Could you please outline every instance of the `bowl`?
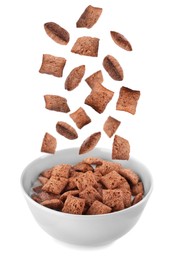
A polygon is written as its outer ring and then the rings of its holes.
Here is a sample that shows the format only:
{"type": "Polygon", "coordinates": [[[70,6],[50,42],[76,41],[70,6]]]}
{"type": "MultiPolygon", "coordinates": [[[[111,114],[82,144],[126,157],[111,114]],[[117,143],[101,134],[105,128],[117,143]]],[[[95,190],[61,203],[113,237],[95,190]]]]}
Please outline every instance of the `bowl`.
{"type": "Polygon", "coordinates": [[[54,165],[62,163],[75,164],[87,157],[100,157],[111,162],[111,151],[108,149],[100,148],[96,148],[92,151],[83,155],[78,154],[80,148],[71,148],[58,151],[53,155],[48,155],[40,157],[29,164],[24,170],[21,177],[21,184],[24,196],[31,211],[35,219],[42,229],[53,237],[67,243],[86,246],[96,246],[109,243],[125,235],[128,231],[132,229],[139,219],[147,203],[152,191],[153,183],[152,177],[148,169],[140,162],[137,159],[131,158],[127,161],[118,161],[125,167],[130,168],[137,172],[143,182],[145,191],[144,198],[137,204],[121,211],[102,215],[76,215],[64,213],[52,210],[40,205],[30,198],[30,191],[33,184],[41,171],[53,167],[54,165]]]}

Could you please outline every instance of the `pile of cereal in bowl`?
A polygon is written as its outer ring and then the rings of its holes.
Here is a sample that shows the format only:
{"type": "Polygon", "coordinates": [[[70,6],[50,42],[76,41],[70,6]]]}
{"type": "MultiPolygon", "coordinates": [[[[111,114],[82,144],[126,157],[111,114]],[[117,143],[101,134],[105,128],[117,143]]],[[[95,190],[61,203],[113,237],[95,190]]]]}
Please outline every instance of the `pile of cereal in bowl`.
{"type": "Polygon", "coordinates": [[[38,180],[34,184],[32,188],[32,194],[31,196],[33,200],[45,207],[62,212],[71,214],[88,215],[94,215],[103,214],[120,211],[136,204],[143,199],[144,191],[143,184],[138,175],[133,170],[124,168],[121,164],[114,162],[108,161],[98,158],[90,157],[92,158],[86,158],[81,162],[74,165],[64,164],[60,164],[39,174],[38,180]]]}

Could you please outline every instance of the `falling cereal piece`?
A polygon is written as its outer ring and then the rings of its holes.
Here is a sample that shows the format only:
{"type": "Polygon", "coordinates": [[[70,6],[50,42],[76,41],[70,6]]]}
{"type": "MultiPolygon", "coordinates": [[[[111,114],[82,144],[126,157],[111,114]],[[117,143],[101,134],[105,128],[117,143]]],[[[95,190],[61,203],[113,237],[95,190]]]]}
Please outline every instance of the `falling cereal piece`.
{"type": "Polygon", "coordinates": [[[127,160],[129,159],[130,150],[130,146],[129,142],[125,139],[117,135],[115,135],[112,149],[112,159],[127,160]]]}
{"type": "Polygon", "coordinates": [[[133,90],[126,87],[122,87],[120,90],[119,98],[116,105],[116,109],[122,111],[124,111],[132,114],[133,116],[136,112],[136,109],[138,101],[140,97],[140,91],[133,90]]]}
{"type": "Polygon", "coordinates": [[[62,77],[63,75],[63,70],[66,63],[66,59],[61,57],[56,57],[48,54],[44,54],[43,56],[41,68],[40,68],[39,72],[44,74],[48,74],[52,75],[56,77],[62,77]]]}
{"type": "Polygon", "coordinates": [[[100,83],[101,84],[102,83],[104,79],[103,80],[103,75],[101,70],[100,70],[96,72],[91,75],[87,78],[85,79],[87,80],[85,80],[90,87],[93,88],[96,82],[100,83]]]}
{"type": "Polygon", "coordinates": [[[65,82],[65,90],[66,88],[69,92],[70,91],[76,88],[80,83],[84,75],[85,71],[85,65],[81,65],[81,66],[74,68],[70,73],[67,78],[65,82]]]}
{"type": "Polygon", "coordinates": [[[104,124],[104,127],[103,128],[105,132],[110,138],[114,135],[121,123],[121,122],[114,118],[110,116],[109,116],[104,124]]]}
{"type": "Polygon", "coordinates": [[[54,154],[56,149],[57,143],[56,138],[55,138],[51,135],[48,133],[46,133],[43,139],[41,150],[41,152],[49,153],[54,154]]]}
{"type": "Polygon", "coordinates": [[[90,106],[96,111],[101,114],[102,113],[103,113],[106,108],[107,105],[111,100],[113,98],[114,92],[106,88],[99,83],[97,81],[94,86],[90,94],[85,100],[85,104],[89,105],[90,106]]]}
{"type": "Polygon", "coordinates": [[[86,139],[85,140],[82,144],[79,151],[79,154],[83,154],[88,152],[94,149],[94,148],[97,144],[99,141],[101,137],[101,132],[97,132],[93,134],[86,139]]]}
{"type": "Polygon", "coordinates": [[[61,44],[62,45],[67,45],[69,41],[70,37],[69,33],[63,28],[59,25],[53,22],[49,22],[44,24],[44,28],[48,36],[57,43],[61,44]]]}
{"type": "Polygon", "coordinates": [[[104,58],[103,62],[103,66],[110,76],[111,78],[117,81],[122,81],[124,77],[123,72],[123,70],[121,66],[117,60],[112,56],[111,55],[108,55],[104,58]]]}
{"type": "Polygon", "coordinates": [[[46,109],[55,111],[59,112],[68,113],[70,111],[69,107],[67,103],[67,99],[60,96],[52,95],[46,95],[44,96],[46,107],[46,109]]]}
{"type": "Polygon", "coordinates": [[[78,138],[78,135],[76,131],[73,127],[66,123],[64,122],[60,121],[56,124],[56,128],[57,132],[66,138],[70,140],[73,140],[78,138]]]}
{"type": "Polygon", "coordinates": [[[132,47],[129,41],[121,34],[117,32],[113,31],[110,32],[110,33],[113,40],[119,47],[127,51],[132,51],[132,47]]]}
{"type": "Polygon", "coordinates": [[[90,117],[86,114],[85,110],[81,107],[80,108],[71,114],[70,115],[70,116],[76,124],[79,129],[83,128],[83,127],[91,122],[91,121],[90,117]]]}
{"type": "Polygon", "coordinates": [[[99,40],[98,38],[94,38],[86,36],[85,36],[77,39],[77,40],[72,48],[71,52],[81,55],[89,56],[93,57],[97,57],[98,56],[99,40]]]}
{"type": "Polygon", "coordinates": [[[85,28],[83,27],[90,29],[98,20],[102,12],[102,8],[94,7],[90,5],[84,10],[84,11],[77,22],[76,25],[77,28],[85,28]]]}

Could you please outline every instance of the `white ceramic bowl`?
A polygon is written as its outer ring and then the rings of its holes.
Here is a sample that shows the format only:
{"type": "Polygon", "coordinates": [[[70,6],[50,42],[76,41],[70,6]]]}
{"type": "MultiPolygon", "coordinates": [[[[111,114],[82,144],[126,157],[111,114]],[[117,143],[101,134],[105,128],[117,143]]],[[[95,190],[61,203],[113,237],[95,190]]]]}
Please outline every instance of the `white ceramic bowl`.
{"type": "Polygon", "coordinates": [[[24,196],[33,215],[38,223],[42,228],[45,231],[50,235],[55,238],[62,241],[78,245],[93,246],[105,244],[113,241],[119,238],[128,232],[137,222],[146,205],[152,191],[153,182],[149,170],[141,163],[137,160],[132,158],[128,161],[119,161],[123,166],[131,168],[138,173],[143,182],[145,190],[145,195],[142,201],[131,207],[118,212],[101,215],[75,215],[58,212],[47,208],[40,205],[30,198],[29,194],[31,187],[38,176],[40,172],[53,166],[60,163],[65,163],[74,164],[87,157],[93,156],[102,158],[111,161],[111,151],[103,148],[97,148],[87,154],[83,155],[78,155],[79,148],[72,148],[58,151],[53,155],[43,156],[30,163],[24,170],[21,177],[21,183],[24,196]]]}

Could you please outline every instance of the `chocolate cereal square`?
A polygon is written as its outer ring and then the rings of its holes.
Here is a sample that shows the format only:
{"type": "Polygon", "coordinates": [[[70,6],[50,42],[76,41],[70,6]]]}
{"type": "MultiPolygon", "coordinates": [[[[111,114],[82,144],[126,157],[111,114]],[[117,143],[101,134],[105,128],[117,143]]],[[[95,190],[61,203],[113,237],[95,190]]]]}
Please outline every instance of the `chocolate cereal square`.
{"type": "Polygon", "coordinates": [[[122,168],[119,170],[119,174],[129,181],[131,184],[136,185],[138,183],[139,179],[138,175],[133,171],[130,169],[122,168]]]}
{"type": "Polygon", "coordinates": [[[64,189],[68,182],[68,179],[62,177],[58,177],[52,176],[48,181],[43,187],[42,190],[48,192],[50,192],[54,194],[60,194],[64,189]]]}
{"type": "Polygon", "coordinates": [[[49,22],[44,24],[44,28],[48,36],[57,43],[63,45],[67,45],[70,39],[70,36],[68,32],[63,28],[59,25],[53,22],[49,22]]]}
{"type": "Polygon", "coordinates": [[[49,74],[58,77],[62,77],[63,75],[63,70],[65,66],[66,62],[66,59],[61,57],[56,57],[48,54],[44,54],[43,56],[41,68],[40,68],[39,72],[45,74],[49,74]]]}
{"type": "Polygon", "coordinates": [[[140,91],[133,90],[125,87],[122,87],[120,90],[119,98],[116,105],[116,109],[118,110],[127,112],[132,114],[133,116],[136,112],[136,109],[138,101],[140,97],[140,91]]]}
{"type": "Polygon", "coordinates": [[[67,99],[63,97],[54,95],[46,95],[44,96],[45,104],[45,108],[49,110],[52,110],[58,112],[68,113],[70,110],[70,109],[67,103],[67,99]]]}
{"type": "Polygon", "coordinates": [[[85,189],[89,186],[96,186],[97,184],[94,174],[92,171],[89,171],[85,173],[80,173],[78,177],[76,177],[75,181],[76,185],[80,192],[81,191],[85,189]]]}
{"type": "Polygon", "coordinates": [[[140,180],[140,182],[135,185],[134,185],[131,187],[132,195],[135,196],[140,193],[144,194],[144,189],[143,184],[140,180]]]}
{"type": "Polygon", "coordinates": [[[110,138],[114,135],[121,123],[121,122],[114,118],[110,116],[109,116],[104,124],[104,127],[103,128],[105,132],[108,136],[110,138]]]}
{"type": "Polygon", "coordinates": [[[54,167],[53,168],[51,174],[51,176],[60,177],[68,178],[70,173],[70,170],[72,166],[68,164],[60,164],[54,167]]]}
{"type": "Polygon", "coordinates": [[[65,89],[69,91],[71,91],[77,87],[80,83],[84,75],[85,71],[85,65],[81,65],[81,66],[74,68],[70,73],[67,78],[65,82],[65,89]]]}
{"type": "Polygon", "coordinates": [[[117,172],[122,168],[121,164],[109,161],[102,160],[102,164],[101,165],[97,165],[95,169],[95,172],[99,172],[103,175],[105,175],[110,172],[113,171],[117,171],[117,172]]]}
{"type": "Polygon", "coordinates": [[[103,176],[102,175],[101,181],[104,186],[108,189],[114,189],[118,187],[118,186],[122,181],[122,179],[123,177],[115,171],[112,171],[107,174],[103,176]]]}
{"type": "Polygon", "coordinates": [[[47,132],[44,136],[42,143],[41,150],[41,152],[50,153],[50,154],[54,154],[56,149],[57,143],[56,138],[51,135],[48,133],[47,132]]]}
{"type": "Polygon", "coordinates": [[[96,72],[91,75],[87,78],[85,80],[90,87],[93,88],[96,82],[100,83],[100,85],[103,81],[103,75],[101,70],[100,70],[96,72]]]}
{"type": "Polygon", "coordinates": [[[80,108],[76,110],[76,111],[71,114],[70,115],[70,116],[75,123],[76,123],[76,126],[80,129],[84,128],[83,127],[91,122],[91,119],[90,118],[82,107],[80,107],[80,108]]]}
{"type": "Polygon", "coordinates": [[[88,171],[93,171],[94,170],[92,166],[89,164],[82,162],[78,163],[77,164],[73,166],[73,169],[78,172],[84,172],[84,173],[88,171]]]}
{"type": "Polygon", "coordinates": [[[106,108],[106,107],[111,100],[114,94],[115,93],[110,90],[109,90],[101,85],[100,83],[96,82],[90,94],[85,100],[85,104],[91,106],[94,110],[100,114],[103,113],[106,108]]]}
{"type": "Polygon", "coordinates": [[[123,194],[121,190],[119,189],[109,190],[111,189],[105,190],[105,188],[102,192],[103,199],[103,203],[108,206],[115,209],[113,210],[116,211],[124,209],[123,194]]]}
{"type": "Polygon", "coordinates": [[[79,193],[79,197],[85,199],[86,204],[89,206],[91,206],[94,201],[97,200],[101,201],[102,199],[102,198],[98,192],[94,187],[90,186],[89,186],[81,192],[79,193]]]}
{"type": "Polygon", "coordinates": [[[126,189],[121,188],[121,190],[123,194],[123,199],[125,208],[127,208],[131,206],[131,196],[132,194],[130,193],[132,192],[126,189]]]}
{"type": "Polygon", "coordinates": [[[102,8],[96,7],[92,7],[94,6],[89,5],[84,11],[77,22],[76,25],[77,28],[88,28],[88,29],[92,27],[98,20],[102,12],[102,8]]]}
{"type": "Polygon", "coordinates": [[[42,172],[41,174],[44,178],[45,177],[49,179],[51,177],[51,173],[53,168],[49,168],[51,169],[48,169],[42,172]]]}
{"type": "Polygon", "coordinates": [[[79,154],[84,154],[94,149],[94,148],[97,144],[99,141],[101,137],[101,132],[97,132],[91,135],[83,141],[83,142],[79,150],[79,154]]]}
{"type": "Polygon", "coordinates": [[[80,216],[83,212],[85,204],[85,200],[80,198],[79,198],[69,195],[66,200],[64,204],[64,206],[62,210],[62,212],[66,213],[75,214],[80,214],[80,216]]]}
{"type": "Polygon", "coordinates": [[[112,152],[112,159],[127,160],[129,160],[130,152],[130,145],[128,141],[128,140],[125,139],[117,135],[115,135],[113,143],[112,152]]]}
{"type": "Polygon", "coordinates": [[[132,202],[132,205],[134,205],[141,201],[143,197],[143,194],[142,193],[138,193],[134,198],[132,202]]]}
{"type": "Polygon", "coordinates": [[[87,213],[87,215],[92,215],[105,214],[110,213],[112,211],[111,207],[106,206],[106,205],[101,202],[97,200],[95,201],[94,202],[88,210],[87,213]]]}
{"type": "Polygon", "coordinates": [[[71,52],[81,55],[89,56],[93,57],[97,57],[98,55],[99,44],[99,40],[98,38],[94,38],[86,36],[85,36],[77,39],[77,40],[72,48],[71,52]]]}
{"type": "Polygon", "coordinates": [[[62,209],[63,205],[62,201],[58,199],[52,199],[50,200],[46,200],[42,202],[41,201],[41,205],[42,205],[48,208],[53,209],[59,210],[62,209]]]}

